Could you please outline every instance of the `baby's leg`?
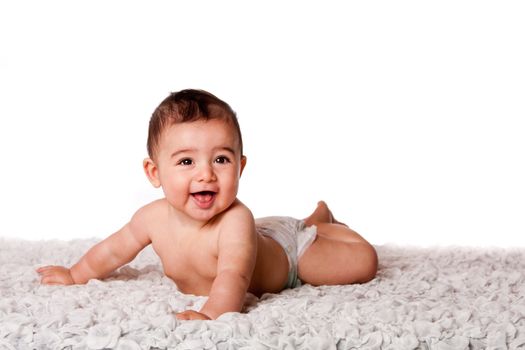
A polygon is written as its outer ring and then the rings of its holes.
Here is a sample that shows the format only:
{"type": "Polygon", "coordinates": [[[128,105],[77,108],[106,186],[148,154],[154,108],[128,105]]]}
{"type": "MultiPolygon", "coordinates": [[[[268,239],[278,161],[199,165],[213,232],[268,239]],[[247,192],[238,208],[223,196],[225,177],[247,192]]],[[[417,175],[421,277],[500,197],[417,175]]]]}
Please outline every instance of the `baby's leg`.
{"type": "Polygon", "coordinates": [[[304,252],[298,263],[298,274],[300,279],[305,283],[316,285],[335,285],[368,282],[376,276],[378,261],[376,252],[373,246],[360,237],[357,233],[341,225],[333,224],[319,224],[317,237],[310,247],[304,252]]]}
{"type": "Polygon", "coordinates": [[[324,202],[320,202],[312,215],[305,220],[305,224],[315,224],[317,228],[317,236],[315,240],[298,261],[298,275],[303,282],[315,285],[335,285],[368,282],[376,276],[378,261],[376,252],[373,246],[357,233],[343,224],[336,221],[324,202]]]}

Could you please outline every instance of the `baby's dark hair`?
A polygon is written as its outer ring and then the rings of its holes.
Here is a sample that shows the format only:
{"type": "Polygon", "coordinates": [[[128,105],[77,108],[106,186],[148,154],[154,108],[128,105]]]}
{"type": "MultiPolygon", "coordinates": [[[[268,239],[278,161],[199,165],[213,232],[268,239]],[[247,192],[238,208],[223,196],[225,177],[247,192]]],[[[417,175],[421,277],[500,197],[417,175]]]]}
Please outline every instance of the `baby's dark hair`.
{"type": "Polygon", "coordinates": [[[238,136],[241,155],[243,154],[243,146],[242,137],[236,114],[227,103],[221,100],[212,94],[202,90],[187,89],[172,93],[160,103],[153,113],[149,123],[149,127],[147,145],[147,150],[150,158],[154,160],[158,152],[161,133],[168,127],[174,124],[202,120],[219,119],[224,120],[231,124],[238,136]]]}

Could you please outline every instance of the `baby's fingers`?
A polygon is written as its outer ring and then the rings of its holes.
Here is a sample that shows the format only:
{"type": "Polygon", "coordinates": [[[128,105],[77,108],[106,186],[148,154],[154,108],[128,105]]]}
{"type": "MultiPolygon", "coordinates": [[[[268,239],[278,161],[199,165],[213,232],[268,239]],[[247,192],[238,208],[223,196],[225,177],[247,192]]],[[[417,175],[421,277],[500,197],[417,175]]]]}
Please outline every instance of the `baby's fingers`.
{"type": "Polygon", "coordinates": [[[44,266],[36,270],[41,277],[41,283],[48,285],[66,285],[74,283],[71,278],[69,274],[69,270],[63,267],[59,266],[44,266]]]}
{"type": "Polygon", "coordinates": [[[40,268],[35,271],[42,277],[42,280],[46,277],[55,275],[57,273],[56,270],[51,267],[43,267],[45,268],[40,268]]]}
{"type": "Polygon", "coordinates": [[[50,275],[42,275],[41,280],[40,279],[41,284],[50,285],[56,285],[59,283],[55,280],[54,276],[50,275]]]}
{"type": "Polygon", "coordinates": [[[48,274],[50,275],[43,275],[41,279],[41,284],[50,285],[64,285],[73,284],[68,282],[63,276],[61,276],[53,274],[48,274]]]}
{"type": "Polygon", "coordinates": [[[52,267],[50,266],[42,266],[44,267],[40,267],[36,269],[36,272],[40,274],[41,274],[50,269],[52,267]]]}
{"type": "Polygon", "coordinates": [[[37,269],[36,270],[37,273],[42,274],[51,273],[59,270],[63,268],[60,266],[50,265],[48,266],[44,266],[37,269]]]}
{"type": "Polygon", "coordinates": [[[41,280],[41,284],[48,285],[64,285],[64,283],[59,282],[55,281],[52,277],[43,277],[41,280]]]}
{"type": "Polygon", "coordinates": [[[176,318],[179,320],[210,320],[210,319],[207,315],[191,310],[186,310],[186,311],[179,313],[176,314],[176,318]]]}

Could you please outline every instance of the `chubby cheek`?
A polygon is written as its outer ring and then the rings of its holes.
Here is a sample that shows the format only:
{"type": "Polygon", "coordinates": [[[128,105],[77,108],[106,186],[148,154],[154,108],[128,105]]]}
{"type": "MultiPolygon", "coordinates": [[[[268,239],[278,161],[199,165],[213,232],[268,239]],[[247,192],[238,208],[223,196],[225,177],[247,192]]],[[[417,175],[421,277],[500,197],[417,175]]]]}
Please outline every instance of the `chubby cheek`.
{"type": "Polygon", "coordinates": [[[170,201],[174,201],[179,202],[184,200],[187,195],[188,197],[189,186],[188,182],[180,180],[182,179],[175,177],[168,180],[170,181],[163,181],[164,185],[162,187],[165,197],[169,199],[170,201]]]}
{"type": "Polygon", "coordinates": [[[227,193],[228,197],[233,197],[234,199],[237,195],[239,184],[239,180],[238,176],[235,175],[237,174],[229,174],[229,176],[226,176],[224,180],[221,185],[221,188],[223,192],[227,193]]]}

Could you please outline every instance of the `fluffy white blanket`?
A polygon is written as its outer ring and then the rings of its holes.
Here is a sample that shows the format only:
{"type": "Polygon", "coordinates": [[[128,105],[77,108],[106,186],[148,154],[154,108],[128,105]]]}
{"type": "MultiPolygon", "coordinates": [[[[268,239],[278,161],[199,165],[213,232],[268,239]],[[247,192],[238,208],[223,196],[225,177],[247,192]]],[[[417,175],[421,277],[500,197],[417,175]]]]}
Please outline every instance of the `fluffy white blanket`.
{"type": "Polygon", "coordinates": [[[172,313],[189,308],[198,309],[206,298],[180,294],[171,280],[163,276],[158,259],[148,248],[128,266],[122,268],[106,281],[91,280],[87,285],[64,287],[41,286],[34,269],[44,264],[73,264],[95,241],[91,240],[34,242],[0,239],[0,349],[215,349],[486,349],[525,348],[525,249],[505,249],[441,248],[432,249],[379,246],[380,268],[377,278],[368,284],[328,287],[305,286],[275,294],[266,294],[260,299],[248,295],[245,312],[225,314],[215,321],[176,321],[172,313]]]}

